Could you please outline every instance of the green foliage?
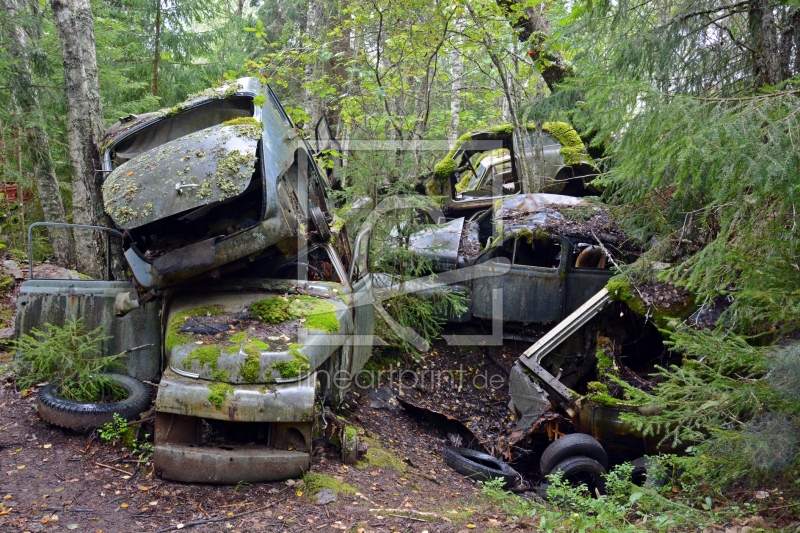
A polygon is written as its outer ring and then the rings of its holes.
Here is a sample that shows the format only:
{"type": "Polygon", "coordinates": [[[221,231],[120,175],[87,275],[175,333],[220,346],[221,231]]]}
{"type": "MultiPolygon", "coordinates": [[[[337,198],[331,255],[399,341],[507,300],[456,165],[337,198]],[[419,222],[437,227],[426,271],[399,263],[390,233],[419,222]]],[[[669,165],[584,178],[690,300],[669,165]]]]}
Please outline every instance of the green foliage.
{"type": "Polygon", "coordinates": [[[502,489],[503,483],[500,479],[481,483],[481,497],[494,506],[499,507],[512,519],[538,520],[538,531],[592,532],[637,533],[651,531],[658,532],[673,531],[685,527],[699,529],[704,524],[711,524],[726,517],[736,516],[736,509],[719,509],[712,513],[700,511],[681,502],[669,499],[651,487],[638,487],[631,482],[632,465],[625,463],[614,468],[605,478],[606,494],[596,497],[588,491],[586,485],[572,486],[563,479],[560,472],[548,477],[547,497],[550,503],[545,503],[538,499],[524,498],[502,489]]]}
{"type": "Polygon", "coordinates": [[[289,303],[287,299],[277,296],[254,302],[251,306],[251,316],[263,322],[276,324],[290,320],[291,316],[288,311],[289,303]]]}
{"type": "Polygon", "coordinates": [[[96,430],[103,441],[113,443],[122,441],[131,428],[129,428],[125,419],[121,417],[118,413],[113,413],[113,420],[104,424],[96,430]]]}
{"type": "Polygon", "coordinates": [[[102,326],[88,332],[80,319],[68,321],[63,327],[47,324],[44,330],[32,329],[30,334],[24,334],[12,344],[17,354],[14,364],[18,386],[25,388],[44,382],[59,382],[59,393],[71,400],[82,402],[97,402],[107,399],[115,401],[126,397],[126,391],[102,373],[119,367],[119,360],[124,354],[101,356],[101,344],[109,338],[104,335],[102,326]]]}
{"type": "Polygon", "coordinates": [[[753,484],[766,481],[774,483],[792,467],[800,437],[797,418],[800,408],[794,399],[798,393],[797,381],[791,383],[785,378],[800,373],[796,346],[778,351],[769,347],[753,347],[740,337],[722,330],[698,331],[681,329],[669,333],[670,348],[685,355],[683,365],[657,370],[658,385],[650,395],[650,402],[665,407],[648,416],[628,412],[621,416],[649,435],[662,435],[665,442],[673,446],[691,444],[696,453],[684,459],[683,467],[698,481],[724,490],[732,483],[753,484]]]}

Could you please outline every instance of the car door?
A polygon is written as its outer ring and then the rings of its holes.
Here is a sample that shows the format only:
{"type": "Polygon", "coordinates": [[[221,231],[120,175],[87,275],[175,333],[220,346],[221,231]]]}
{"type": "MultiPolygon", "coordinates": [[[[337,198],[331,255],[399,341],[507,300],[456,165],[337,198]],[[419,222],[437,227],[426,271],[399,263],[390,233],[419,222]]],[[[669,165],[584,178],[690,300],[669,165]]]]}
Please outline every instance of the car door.
{"type": "Polygon", "coordinates": [[[530,237],[530,243],[524,234],[518,234],[518,237],[507,238],[483,263],[477,266],[481,269],[491,269],[496,267],[496,263],[501,256],[511,262],[510,269],[502,275],[476,277],[472,284],[472,312],[475,317],[487,319],[498,318],[492,316],[492,299],[494,289],[502,290],[503,321],[527,323],[552,323],[561,319],[564,293],[564,273],[565,265],[562,255],[562,242],[552,238],[541,240],[530,237]]]}
{"type": "Polygon", "coordinates": [[[373,282],[372,275],[369,271],[369,250],[371,230],[366,228],[358,234],[355,240],[349,272],[350,282],[353,290],[354,330],[351,361],[349,370],[352,377],[357,375],[371,356],[373,341],[374,317],[374,307],[373,282]]]}

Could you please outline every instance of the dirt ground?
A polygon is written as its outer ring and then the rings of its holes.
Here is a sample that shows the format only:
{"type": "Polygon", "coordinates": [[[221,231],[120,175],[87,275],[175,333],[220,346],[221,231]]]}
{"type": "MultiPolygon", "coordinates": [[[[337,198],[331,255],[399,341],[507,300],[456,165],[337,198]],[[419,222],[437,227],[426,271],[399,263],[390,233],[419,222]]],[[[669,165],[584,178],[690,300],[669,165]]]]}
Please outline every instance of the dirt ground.
{"type": "MultiPolygon", "coordinates": [[[[101,442],[94,434],[81,434],[51,426],[40,419],[36,412],[37,394],[30,392],[24,396],[3,376],[0,391],[0,498],[0,532],[30,531],[149,532],[183,529],[200,532],[317,531],[390,531],[413,532],[504,531],[524,527],[524,522],[510,521],[488,508],[477,496],[479,486],[448,468],[441,459],[441,448],[455,437],[447,427],[412,416],[391,401],[385,406],[370,398],[370,388],[348,394],[347,407],[336,412],[361,429],[360,434],[371,444],[366,457],[355,466],[344,466],[338,451],[325,442],[316,442],[310,473],[327,475],[326,480],[344,484],[336,502],[320,506],[301,481],[292,485],[283,482],[247,484],[240,487],[174,483],[160,479],[150,463],[140,466],[127,450],[101,442]],[[356,492],[347,494],[350,485],[356,492]]],[[[471,423],[478,434],[487,435],[500,430],[496,423],[480,424],[485,419],[503,419],[505,397],[485,405],[481,394],[496,395],[491,389],[475,389],[472,385],[462,386],[460,394],[445,382],[452,392],[442,397],[441,410],[451,412],[462,404],[464,419],[482,418],[471,423]],[[479,416],[488,406],[491,412],[479,416]]],[[[420,367],[450,364],[463,355],[469,379],[462,380],[471,384],[475,375],[492,367],[491,376],[500,370],[481,353],[450,353],[437,359],[436,349],[419,363],[420,367]]],[[[420,388],[405,386],[402,398],[413,399],[420,395],[420,388]]]]}

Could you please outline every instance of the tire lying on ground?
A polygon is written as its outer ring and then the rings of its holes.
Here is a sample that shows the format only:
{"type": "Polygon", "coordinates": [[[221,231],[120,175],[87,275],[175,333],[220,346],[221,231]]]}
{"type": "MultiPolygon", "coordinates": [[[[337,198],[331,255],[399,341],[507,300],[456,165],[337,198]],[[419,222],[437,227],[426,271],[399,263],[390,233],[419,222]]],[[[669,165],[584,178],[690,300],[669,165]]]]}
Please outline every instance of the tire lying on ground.
{"type": "Polygon", "coordinates": [[[604,477],[607,473],[606,468],[595,459],[584,456],[573,456],[565,459],[553,468],[553,473],[561,472],[563,479],[573,486],[578,486],[584,483],[588,488],[590,493],[594,494],[596,488],[601,494],[605,492],[605,481],[604,477]]]}
{"type": "Polygon", "coordinates": [[[460,447],[447,447],[444,451],[444,457],[445,463],[459,473],[476,480],[487,481],[497,478],[502,478],[505,487],[514,486],[518,475],[516,471],[504,462],[499,460],[488,454],[460,447]]]}
{"type": "Polygon", "coordinates": [[[545,449],[540,460],[540,471],[543,476],[552,473],[557,465],[567,458],[573,456],[583,456],[591,458],[600,463],[604,469],[608,469],[608,457],[604,449],[596,439],[589,435],[578,433],[574,433],[562,437],[556,440],[545,449]]]}
{"type": "Polygon", "coordinates": [[[107,376],[126,391],[127,399],[118,402],[98,403],[84,403],[71,400],[66,398],[59,393],[59,382],[54,382],[39,390],[39,404],[38,408],[40,417],[49,423],[66,428],[80,430],[85,430],[97,427],[113,420],[113,414],[116,413],[127,420],[138,418],[139,414],[147,410],[150,404],[150,391],[144,383],[129,376],[108,373],[107,376]]]}

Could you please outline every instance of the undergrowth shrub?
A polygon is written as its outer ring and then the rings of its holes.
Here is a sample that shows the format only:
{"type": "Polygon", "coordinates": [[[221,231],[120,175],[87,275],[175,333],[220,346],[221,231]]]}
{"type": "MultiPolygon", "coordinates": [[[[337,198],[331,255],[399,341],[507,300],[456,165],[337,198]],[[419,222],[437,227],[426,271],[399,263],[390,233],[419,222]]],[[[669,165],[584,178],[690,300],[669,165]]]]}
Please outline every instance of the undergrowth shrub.
{"type": "Polygon", "coordinates": [[[621,416],[647,435],[661,437],[663,442],[673,447],[689,447],[690,454],[679,460],[686,472],[684,482],[708,486],[713,490],[724,490],[735,484],[743,486],[777,482],[781,477],[794,475],[788,471],[797,466],[796,454],[800,440],[797,415],[800,409],[797,399],[800,395],[800,349],[797,345],[781,348],[751,346],[743,337],[719,329],[715,331],[681,329],[665,333],[668,337],[665,343],[684,356],[683,365],[657,369],[659,383],[649,395],[649,403],[663,407],[657,413],[646,416],[636,413],[627,413],[621,416]]]}
{"type": "Polygon", "coordinates": [[[125,390],[102,374],[105,372],[116,369],[120,366],[119,360],[124,354],[101,356],[101,344],[110,337],[104,336],[102,326],[90,331],[86,329],[81,318],[67,322],[63,327],[47,324],[44,330],[32,329],[30,334],[25,334],[12,345],[17,355],[13,365],[17,384],[21,388],[27,388],[36,384],[56,381],[60,381],[60,393],[68,399],[81,402],[95,402],[105,400],[114,401],[125,398],[125,390]]]}

